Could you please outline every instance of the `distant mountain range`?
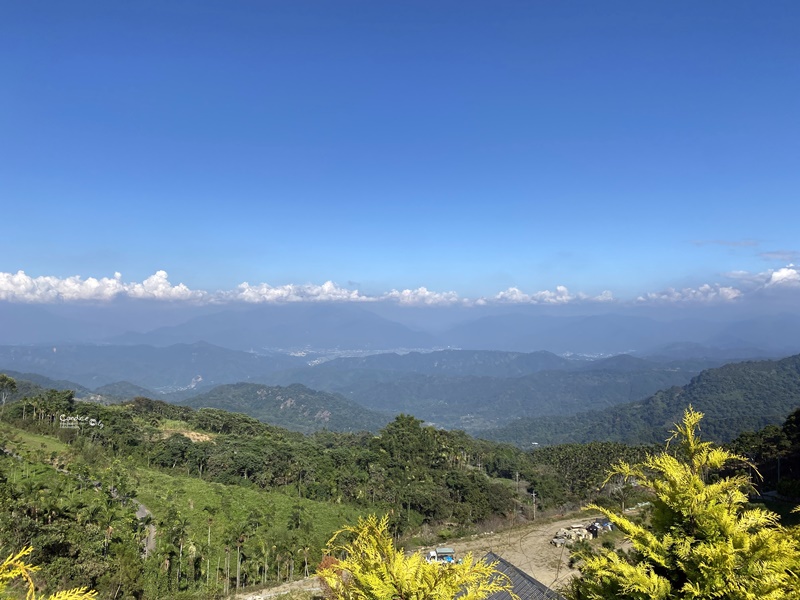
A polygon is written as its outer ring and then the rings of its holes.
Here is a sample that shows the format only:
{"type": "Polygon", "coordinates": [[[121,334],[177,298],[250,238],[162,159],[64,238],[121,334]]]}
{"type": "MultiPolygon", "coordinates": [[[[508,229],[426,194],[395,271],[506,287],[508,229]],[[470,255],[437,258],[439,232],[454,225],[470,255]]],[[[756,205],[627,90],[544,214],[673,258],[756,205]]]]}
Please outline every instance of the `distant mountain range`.
{"type": "Polygon", "coordinates": [[[185,314],[173,307],[152,315],[139,305],[104,305],[92,307],[15,305],[0,302],[0,343],[0,372],[34,373],[54,381],[54,386],[73,386],[79,397],[112,402],[139,395],[180,403],[197,401],[267,419],[289,419],[275,424],[301,430],[320,428],[380,427],[386,416],[405,412],[441,427],[483,432],[497,439],[543,443],[580,437],[580,426],[565,426],[559,417],[597,411],[590,416],[617,414],[617,406],[646,400],[660,390],[683,387],[703,370],[737,360],[774,358],[800,352],[800,317],[792,313],[743,319],[708,313],[690,318],[656,318],[640,313],[578,315],[512,307],[486,312],[479,309],[404,313],[402,309],[347,303],[308,303],[187,309],[185,314]],[[287,388],[300,383],[304,391],[294,391],[307,408],[299,411],[277,411],[264,399],[273,397],[262,388],[230,387],[236,384],[287,388]],[[154,327],[137,331],[121,331],[125,316],[138,309],[154,327]],[[442,317],[439,324],[431,323],[432,315],[442,317]],[[330,412],[327,422],[317,417],[330,412]]]}
{"type": "MultiPolygon", "coordinates": [[[[201,344],[166,348],[132,347],[105,347],[107,357],[127,356],[133,362],[126,373],[184,372],[184,377],[198,379],[200,370],[217,361],[232,372],[241,372],[242,364],[266,371],[269,382],[231,383],[158,395],[129,379],[90,388],[66,379],[0,368],[19,382],[17,397],[37,394],[48,388],[75,390],[78,397],[109,402],[140,395],[165,399],[196,407],[212,407],[249,414],[272,424],[303,432],[325,429],[344,431],[378,429],[401,411],[443,427],[463,429],[488,439],[522,445],[611,440],[633,443],[663,442],[668,430],[689,404],[708,414],[703,435],[722,442],[745,430],[781,423],[800,403],[800,355],[778,360],[739,362],[699,371],[710,364],[708,360],[656,361],[625,355],[596,360],[569,360],[546,352],[520,353],[481,351],[447,351],[343,358],[281,371],[281,361],[261,363],[258,356],[201,344]],[[324,391],[299,384],[300,379],[324,391]]],[[[51,364],[36,352],[16,348],[15,358],[45,366],[51,364]]],[[[65,353],[69,358],[65,365],[77,365],[85,348],[65,353]]],[[[97,354],[89,352],[87,357],[98,361],[97,354]]],[[[59,372],[67,366],[56,361],[59,372]]]]}
{"type": "Polygon", "coordinates": [[[203,342],[234,350],[259,352],[320,351],[357,351],[375,353],[403,349],[431,350],[448,348],[528,352],[545,350],[559,354],[607,355],[629,353],[645,356],[678,343],[705,346],[708,358],[727,353],[727,358],[778,357],[800,352],[800,315],[793,313],[743,317],[743,313],[703,312],[646,314],[628,307],[617,313],[578,314],[539,307],[514,306],[486,308],[433,308],[426,310],[386,306],[379,303],[293,303],[268,305],[179,307],[168,304],[114,303],[91,305],[22,305],[0,301],[0,345],[82,345],[87,344],[168,346],[203,342]]]}
{"type": "Polygon", "coordinates": [[[631,315],[551,316],[516,313],[479,317],[438,332],[421,331],[377,315],[364,308],[347,305],[297,305],[242,308],[197,317],[180,325],[161,328],[142,334],[131,333],[109,339],[113,344],[144,344],[160,346],[203,341],[224,347],[242,350],[324,350],[341,349],[376,351],[396,349],[437,349],[450,348],[527,352],[545,350],[556,353],[599,354],[646,353],[671,344],[691,342],[735,354],[740,358],[751,356],[782,356],[800,349],[800,318],[788,315],[731,322],[721,322],[697,319],[659,320],[631,315]]]}
{"type": "Polygon", "coordinates": [[[655,362],[628,356],[622,356],[594,361],[566,359],[547,352],[519,353],[451,350],[428,353],[388,354],[357,358],[342,358],[298,370],[274,373],[271,377],[273,383],[299,382],[311,388],[338,393],[372,410],[394,413],[408,413],[441,427],[462,429],[469,431],[506,423],[515,417],[570,414],[592,408],[599,408],[643,398],[662,388],[686,383],[710,363],[695,361],[693,367],[655,362]]]}
{"type": "Polygon", "coordinates": [[[43,346],[0,346],[0,370],[8,369],[20,372],[36,372],[53,379],[71,380],[86,388],[94,390],[103,386],[124,381],[148,390],[155,395],[189,391],[195,393],[216,385],[256,379],[261,382],[269,373],[306,364],[302,358],[284,354],[262,355],[227,349],[205,343],[194,343],[160,347],[137,345],[65,345],[43,346]]]}
{"type": "Polygon", "coordinates": [[[690,405],[707,415],[701,428],[704,439],[719,442],[729,441],[743,431],[756,431],[767,425],[780,425],[793,410],[800,408],[800,354],[776,361],[752,361],[729,364],[702,372],[686,385],[662,390],[643,400],[622,404],[602,410],[581,412],[568,416],[549,416],[520,418],[505,426],[478,432],[479,436],[490,440],[510,442],[525,447],[537,444],[600,441],[617,441],[629,443],[663,443],[674,423],[679,422],[684,409],[690,405]]]}
{"type": "Polygon", "coordinates": [[[164,346],[180,343],[194,343],[202,341],[223,347],[242,350],[285,349],[298,350],[307,348],[377,350],[392,348],[432,348],[439,343],[433,335],[413,330],[399,323],[388,320],[358,306],[346,305],[332,305],[294,304],[290,305],[244,307],[196,317],[178,325],[160,328],[146,333],[128,333],[108,340],[116,344],[144,344],[164,346]]]}
{"type": "MultiPolygon", "coordinates": [[[[684,384],[704,368],[720,364],[706,359],[658,362],[625,355],[596,360],[570,360],[548,352],[521,353],[515,352],[451,350],[338,358],[320,363],[307,357],[278,354],[266,356],[197,343],[162,347],[140,346],[53,346],[0,347],[0,370],[19,373],[38,372],[40,385],[76,390],[78,397],[111,403],[140,395],[180,403],[192,403],[197,395],[205,405],[245,412],[259,418],[282,419],[286,413],[270,412],[250,397],[241,395],[231,384],[255,384],[286,387],[301,383],[316,393],[333,395],[366,413],[393,415],[401,412],[412,414],[438,426],[470,431],[505,424],[517,417],[567,414],[641,399],[661,388],[684,384]],[[237,405],[225,394],[235,394],[237,405]]],[[[335,418],[329,423],[312,422],[306,426],[330,428],[383,425],[386,419],[372,417],[340,423],[335,418]]],[[[275,421],[276,425],[303,430],[306,413],[291,422],[275,421]]],[[[349,412],[337,405],[334,415],[349,412]]]]}

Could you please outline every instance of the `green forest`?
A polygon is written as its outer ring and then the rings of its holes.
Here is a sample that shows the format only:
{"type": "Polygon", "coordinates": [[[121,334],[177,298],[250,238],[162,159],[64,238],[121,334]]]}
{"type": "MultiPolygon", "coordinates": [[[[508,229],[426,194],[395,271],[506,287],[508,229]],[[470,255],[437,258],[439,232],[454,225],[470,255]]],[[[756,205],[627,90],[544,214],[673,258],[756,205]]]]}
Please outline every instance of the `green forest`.
{"type": "Polygon", "coordinates": [[[481,437],[517,444],[524,448],[534,442],[539,444],[583,443],[595,440],[610,440],[633,444],[658,444],[667,437],[671,428],[690,404],[708,416],[703,425],[703,432],[707,439],[720,443],[729,442],[744,431],[757,431],[769,425],[779,425],[800,403],[800,354],[778,360],[768,360],[734,363],[703,371],[684,386],[666,388],[640,400],[567,416],[553,416],[545,415],[535,418],[521,418],[504,427],[480,432],[481,437]]]}
{"type": "MultiPolygon", "coordinates": [[[[540,516],[568,513],[590,502],[614,510],[647,498],[645,492],[629,485],[605,485],[609,468],[619,461],[634,463],[644,460],[656,446],[601,442],[536,447],[525,451],[511,445],[474,439],[463,432],[432,428],[413,416],[399,415],[376,434],[320,431],[306,435],[275,427],[249,416],[216,409],[183,407],[141,397],[114,406],[76,401],[72,392],[42,389],[29,382],[11,380],[5,384],[0,426],[0,549],[6,556],[32,545],[31,561],[41,567],[34,579],[42,592],[85,586],[98,591],[100,599],[219,598],[240,590],[272,585],[313,574],[334,531],[369,514],[388,515],[387,527],[394,540],[406,545],[434,543],[531,518],[537,510],[540,516]]],[[[776,489],[787,495],[800,495],[800,409],[781,425],[741,434],[729,446],[736,452],[747,455],[765,476],[764,489],[776,489]]]]}

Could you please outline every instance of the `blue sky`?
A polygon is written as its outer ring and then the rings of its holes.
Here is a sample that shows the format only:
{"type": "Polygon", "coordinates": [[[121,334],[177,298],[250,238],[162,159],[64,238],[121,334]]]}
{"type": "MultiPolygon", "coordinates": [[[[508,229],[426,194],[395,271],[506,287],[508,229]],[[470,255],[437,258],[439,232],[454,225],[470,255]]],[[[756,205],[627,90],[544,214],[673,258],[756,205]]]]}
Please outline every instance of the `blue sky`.
{"type": "Polygon", "coordinates": [[[0,241],[0,300],[49,302],[120,297],[237,301],[384,299],[408,303],[733,302],[764,292],[800,295],[800,35],[800,5],[796,2],[359,2],[333,1],[40,2],[33,0],[0,7],[0,195],[5,224],[0,241]]]}

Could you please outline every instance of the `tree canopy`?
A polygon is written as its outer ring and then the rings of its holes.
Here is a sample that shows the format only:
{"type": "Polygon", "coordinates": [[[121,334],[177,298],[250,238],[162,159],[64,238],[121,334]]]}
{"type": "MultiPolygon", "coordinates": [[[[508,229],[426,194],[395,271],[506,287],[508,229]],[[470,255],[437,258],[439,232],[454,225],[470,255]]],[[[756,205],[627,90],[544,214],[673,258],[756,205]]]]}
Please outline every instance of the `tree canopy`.
{"type": "Polygon", "coordinates": [[[4,409],[8,397],[17,390],[17,385],[16,380],[4,373],[0,373],[0,402],[4,409]]]}

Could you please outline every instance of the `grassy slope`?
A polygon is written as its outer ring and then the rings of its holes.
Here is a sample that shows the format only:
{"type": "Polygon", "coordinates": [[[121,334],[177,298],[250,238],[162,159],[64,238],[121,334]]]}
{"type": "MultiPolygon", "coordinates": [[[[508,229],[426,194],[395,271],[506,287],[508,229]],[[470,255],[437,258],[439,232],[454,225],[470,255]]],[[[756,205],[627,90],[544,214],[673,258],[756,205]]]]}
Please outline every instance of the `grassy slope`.
{"type": "MultiPolygon", "coordinates": [[[[333,532],[346,523],[354,523],[361,513],[351,506],[313,501],[291,496],[283,493],[208,482],[192,477],[171,474],[143,467],[136,467],[130,474],[136,483],[136,499],[151,511],[156,523],[164,519],[172,505],[189,522],[189,537],[197,548],[204,547],[207,542],[209,516],[211,520],[212,546],[219,548],[214,555],[223,553],[225,543],[232,543],[230,531],[238,524],[244,523],[252,512],[269,513],[269,508],[274,508],[271,519],[263,523],[270,531],[271,536],[285,536],[289,517],[295,506],[300,505],[308,516],[310,530],[305,536],[307,545],[312,548],[312,556],[319,556],[318,552],[325,544],[333,532]]],[[[5,424],[3,428],[4,437],[11,437],[15,440],[4,445],[14,452],[24,456],[32,462],[31,473],[52,467],[42,465],[54,453],[64,456],[69,450],[69,446],[54,438],[31,433],[5,424]]],[[[187,423],[180,421],[165,422],[165,430],[192,433],[187,423]]],[[[93,469],[93,477],[103,470],[101,466],[93,469]]]]}

